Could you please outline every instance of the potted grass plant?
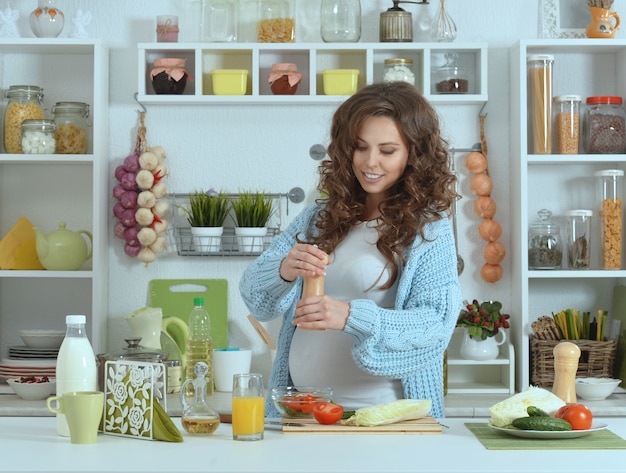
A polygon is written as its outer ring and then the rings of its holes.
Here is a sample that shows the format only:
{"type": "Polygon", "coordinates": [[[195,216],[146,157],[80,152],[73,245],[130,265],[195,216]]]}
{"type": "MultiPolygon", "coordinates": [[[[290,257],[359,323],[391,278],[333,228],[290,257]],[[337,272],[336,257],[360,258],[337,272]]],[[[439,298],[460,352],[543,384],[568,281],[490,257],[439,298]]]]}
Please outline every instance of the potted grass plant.
{"type": "Polygon", "coordinates": [[[254,192],[247,191],[239,193],[237,198],[233,199],[231,203],[235,218],[236,227],[235,232],[237,236],[240,251],[244,253],[260,253],[264,247],[264,238],[267,233],[267,224],[274,211],[274,204],[273,199],[264,192],[254,192]]]}
{"type": "Polygon", "coordinates": [[[187,219],[191,227],[192,239],[192,243],[195,250],[204,253],[208,252],[212,253],[221,251],[221,237],[223,233],[224,223],[230,211],[231,202],[229,196],[222,192],[216,192],[212,190],[207,191],[199,190],[190,195],[189,202],[189,208],[182,208],[187,215],[187,219]]]}

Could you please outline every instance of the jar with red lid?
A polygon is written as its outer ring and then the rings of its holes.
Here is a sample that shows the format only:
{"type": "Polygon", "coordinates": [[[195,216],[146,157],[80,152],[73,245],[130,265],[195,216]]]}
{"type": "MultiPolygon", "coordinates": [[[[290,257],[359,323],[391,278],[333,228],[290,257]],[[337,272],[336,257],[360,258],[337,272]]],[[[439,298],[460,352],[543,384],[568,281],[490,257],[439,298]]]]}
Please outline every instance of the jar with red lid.
{"type": "Polygon", "coordinates": [[[608,154],[623,153],[626,148],[626,114],[622,104],[622,98],[619,96],[591,96],[586,99],[586,104],[583,125],[583,146],[586,153],[595,154],[608,154]]]}

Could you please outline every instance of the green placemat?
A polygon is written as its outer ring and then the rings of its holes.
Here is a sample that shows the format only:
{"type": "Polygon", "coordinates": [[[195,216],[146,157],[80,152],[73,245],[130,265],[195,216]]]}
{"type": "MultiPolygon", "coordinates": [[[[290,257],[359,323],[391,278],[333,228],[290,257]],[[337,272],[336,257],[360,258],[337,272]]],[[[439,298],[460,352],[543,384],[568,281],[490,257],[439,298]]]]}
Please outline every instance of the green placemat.
{"type": "Polygon", "coordinates": [[[587,436],[569,439],[530,439],[511,436],[491,429],[487,423],[465,423],[466,427],[478,438],[485,448],[495,450],[551,450],[606,449],[626,449],[626,441],[614,433],[607,429],[591,433],[587,436]]]}

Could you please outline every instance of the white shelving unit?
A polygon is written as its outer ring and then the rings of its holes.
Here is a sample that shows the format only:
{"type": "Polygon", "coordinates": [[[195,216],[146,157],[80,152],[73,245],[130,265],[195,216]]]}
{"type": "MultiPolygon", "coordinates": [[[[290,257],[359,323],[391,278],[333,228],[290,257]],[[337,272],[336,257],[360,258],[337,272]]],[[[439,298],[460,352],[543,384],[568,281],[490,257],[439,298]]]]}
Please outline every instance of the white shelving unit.
{"type": "Polygon", "coordinates": [[[323,95],[322,70],[340,68],[359,69],[359,88],[364,85],[382,80],[384,71],[384,59],[396,57],[409,58],[413,60],[416,85],[433,104],[471,104],[482,103],[487,100],[487,44],[411,43],[321,43],[139,43],[138,48],[138,100],[144,104],[251,103],[267,104],[272,103],[299,104],[306,103],[337,103],[346,97],[323,95]],[[150,78],[150,74],[155,58],[174,57],[186,59],[187,70],[194,79],[187,84],[183,95],[158,95],[154,93],[150,78]],[[458,65],[467,69],[470,76],[475,78],[467,94],[434,94],[434,85],[431,80],[431,72],[443,63],[443,57],[446,52],[453,52],[459,55],[458,65]],[[273,63],[296,63],[304,77],[295,95],[279,96],[272,95],[267,79],[273,63]],[[210,72],[215,69],[245,69],[249,71],[247,94],[243,96],[218,96],[213,94],[210,72]]]}
{"type": "MultiPolygon", "coordinates": [[[[601,245],[598,207],[593,172],[602,169],[626,169],[626,154],[600,155],[583,154],[573,155],[537,155],[529,153],[528,110],[526,59],[528,54],[553,54],[555,58],[553,69],[553,95],[576,94],[586,97],[596,95],[611,95],[626,96],[626,40],[581,39],[559,40],[524,40],[515,45],[510,52],[511,100],[511,146],[512,236],[512,272],[513,276],[512,333],[517,353],[518,390],[530,385],[530,357],[529,336],[532,332],[530,324],[539,317],[570,307],[594,312],[599,309],[611,310],[614,285],[623,283],[626,273],[624,269],[615,271],[601,270],[601,245]],[[575,270],[537,271],[528,269],[528,225],[537,220],[537,211],[547,207],[557,218],[569,209],[590,209],[594,212],[591,240],[592,254],[591,270],[583,271],[575,270]]],[[[566,268],[565,257],[562,268],[566,268]]],[[[562,226],[563,237],[566,229],[562,226]]]]}
{"type": "Polygon", "coordinates": [[[0,271],[0,356],[5,358],[8,345],[22,345],[19,329],[65,329],[65,315],[71,313],[86,314],[90,340],[97,354],[106,348],[107,304],[107,288],[108,160],[107,150],[108,132],[108,51],[99,40],[49,39],[18,38],[0,40],[0,87],[3,91],[16,84],[38,85],[43,88],[45,118],[52,118],[51,108],[57,101],[81,101],[89,104],[91,125],[88,153],[84,155],[42,155],[0,154],[0,235],[4,236],[23,215],[46,234],[57,229],[60,222],[66,222],[68,230],[87,230],[93,234],[93,256],[79,271],[9,270],[0,271]]]}

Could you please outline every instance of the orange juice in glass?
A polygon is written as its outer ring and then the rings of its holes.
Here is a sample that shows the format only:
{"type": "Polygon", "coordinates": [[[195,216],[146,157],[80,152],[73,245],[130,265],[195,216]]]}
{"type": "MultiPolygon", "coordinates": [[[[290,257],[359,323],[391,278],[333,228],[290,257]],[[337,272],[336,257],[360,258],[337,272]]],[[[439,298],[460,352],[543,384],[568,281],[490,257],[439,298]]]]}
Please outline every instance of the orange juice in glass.
{"type": "Polygon", "coordinates": [[[259,440],[263,439],[264,433],[264,411],[263,382],[261,374],[253,373],[248,374],[234,374],[233,379],[232,404],[232,428],[234,440],[259,440]]]}

